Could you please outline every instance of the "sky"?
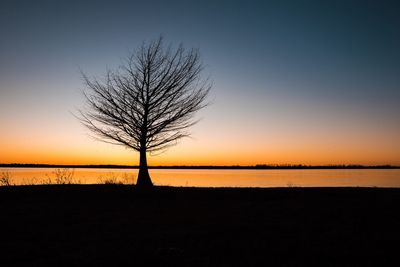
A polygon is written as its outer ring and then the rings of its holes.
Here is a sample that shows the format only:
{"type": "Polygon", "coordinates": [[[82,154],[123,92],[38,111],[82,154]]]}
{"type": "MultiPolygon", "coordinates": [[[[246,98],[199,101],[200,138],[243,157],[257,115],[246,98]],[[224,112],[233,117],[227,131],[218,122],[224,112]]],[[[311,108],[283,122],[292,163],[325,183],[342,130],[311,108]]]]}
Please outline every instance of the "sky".
{"type": "Polygon", "coordinates": [[[400,165],[400,7],[395,1],[111,1],[7,1],[2,1],[0,12],[0,163],[99,164],[138,164],[138,153],[123,147],[102,143],[91,138],[89,133],[73,115],[84,103],[81,70],[91,76],[101,77],[108,68],[117,68],[126,57],[144,41],[154,40],[162,35],[166,42],[176,46],[181,43],[187,48],[199,48],[205,68],[203,75],[212,79],[214,84],[210,96],[211,105],[197,114],[200,122],[191,128],[192,138],[182,139],[177,145],[158,155],[149,155],[149,165],[243,165],[266,164],[385,164],[400,165]]]}

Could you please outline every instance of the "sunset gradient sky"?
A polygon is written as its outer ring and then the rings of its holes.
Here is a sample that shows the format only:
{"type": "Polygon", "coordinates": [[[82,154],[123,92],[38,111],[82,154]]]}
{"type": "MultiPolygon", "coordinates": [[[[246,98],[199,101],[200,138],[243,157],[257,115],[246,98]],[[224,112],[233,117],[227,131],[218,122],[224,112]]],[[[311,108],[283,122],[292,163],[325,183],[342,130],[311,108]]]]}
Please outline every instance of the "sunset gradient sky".
{"type": "Polygon", "coordinates": [[[199,48],[205,67],[205,76],[211,75],[214,85],[210,98],[212,105],[197,114],[201,121],[192,128],[192,138],[183,139],[178,145],[159,155],[149,157],[149,165],[314,164],[400,164],[400,8],[395,1],[35,1],[2,1],[0,13],[0,163],[101,164],[138,164],[138,153],[121,147],[102,143],[89,138],[89,133],[72,114],[83,105],[81,69],[90,75],[102,76],[107,68],[116,68],[126,56],[145,40],[152,40],[162,34],[169,43],[199,48]]]}

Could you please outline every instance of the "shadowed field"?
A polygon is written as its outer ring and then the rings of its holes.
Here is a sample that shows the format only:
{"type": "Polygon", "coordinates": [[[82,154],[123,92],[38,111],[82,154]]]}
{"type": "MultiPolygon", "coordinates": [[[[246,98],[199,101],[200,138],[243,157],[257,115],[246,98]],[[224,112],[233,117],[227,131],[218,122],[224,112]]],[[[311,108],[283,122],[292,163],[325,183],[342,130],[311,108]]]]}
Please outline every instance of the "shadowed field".
{"type": "Polygon", "coordinates": [[[394,260],[398,262],[398,248],[400,241],[400,189],[350,188],[292,188],[270,189],[222,189],[157,187],[150,191],[137,190],[131,186],[119,185],[53,185],[47,186],[0,187],[0,229],[1,233],[0,252],[2,266],[72,266],[81,265],[104,266],[135,266],[139,265],[172,266],[180,265],[193,266],[271,265],[276,266],[378,266],[393,265],[394,260]]]}

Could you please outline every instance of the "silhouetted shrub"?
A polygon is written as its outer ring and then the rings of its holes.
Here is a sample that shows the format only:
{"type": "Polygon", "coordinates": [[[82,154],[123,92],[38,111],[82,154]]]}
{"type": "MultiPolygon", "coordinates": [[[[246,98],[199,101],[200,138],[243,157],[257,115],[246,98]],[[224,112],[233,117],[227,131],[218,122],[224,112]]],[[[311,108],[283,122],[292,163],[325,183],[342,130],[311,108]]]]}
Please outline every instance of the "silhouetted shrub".
{"type": "Polygon", "coordinates": [[[55,181],[54,179],[55,184],[73,184],[74,182],[73,175],[74,177],[74,170],[71,170],[67,168],[63,168],[65,169],[54,169],[56,170],[52,173],[55,175],[55,181]]]}
{"type": "Polygon", "coordinates": [[[0,176],[0,186],[10,186],[14,185],[13,182],[13,180],[10,172],[6,171],[4,172],[2,172],[0,176]]]}

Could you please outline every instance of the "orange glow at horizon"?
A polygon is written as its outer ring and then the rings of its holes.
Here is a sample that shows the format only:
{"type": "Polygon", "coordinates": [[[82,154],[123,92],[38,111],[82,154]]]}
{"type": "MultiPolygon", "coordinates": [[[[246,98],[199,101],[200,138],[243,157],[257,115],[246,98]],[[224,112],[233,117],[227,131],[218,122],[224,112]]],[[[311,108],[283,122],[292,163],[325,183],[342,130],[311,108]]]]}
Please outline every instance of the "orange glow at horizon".
{"type": "MultiPolygon", "coordinates": [[[[288,143],[258,142],[254,140],[247,143],[236,142],[234,147],[231,140],[227,139],[223,142],[217,139],[209,141],[203,140],[184,140],[176,146],[158,155],[148,155],[148,165],[245,165],[268,164],[298,164],[315,165],[348,164],[378,165],[383,164],[400,165],[399,146],[396,151],[390,143],[371,144],[365,147],[362,143],[353,142],[342,146],[336,146],[332,144],[324,144],[317,141],[311,142],[288,143]]],[[[32,142],[9,143],[4,140],[0,141],[1,152],[0,157],[0,163],[67,164],[105,164],[128,165],[138,165],[139,158],[138,153],[132,150],[99,142],[84,138],[76,141],[68,140],[63,142],[57,139],[48,138],[32,142]]]]}
{"type": "MultiPolygon", "coordinates": [[[[314,105],[311,109],[305,104],[298,107],[288,104],[289,108],[279,108],[281,104],[277,99],[269,99],[253,104],[262,110],[265,106],[278,111],[275,115],[262,117],[263,121],[252,117],[257,110],[244,109],[239,112],[222,104],[209,107],[203,114],[205,119],[191,129],[193,138],[182,139],[177,145],[158,155],[148,155],[148,165],[245,165],[268,164],[298,164],[315,165],[348,164],[379,165],[383,164],[400,165],[400,144],[398,140],[399,126],[379,119],[345,110],[340,110],[335,106],[325,106],[316,114],[314,105]],[[300,112],[304,115],[299,120],[295,115],[300,112]]],[[[138,165],[138,153],[129,149],[96,141],[88,137],[88,131],[72,116],[63,109],[54,109],[53,113],[43,111],[34,117],[30,116],[16,118],[12,117],[1,117],[0,124],[3,128],[0,132],[0,163],[91,164],[138,165]]],[[[266,110],[264,114],[271,114],[266,110]]]]}

